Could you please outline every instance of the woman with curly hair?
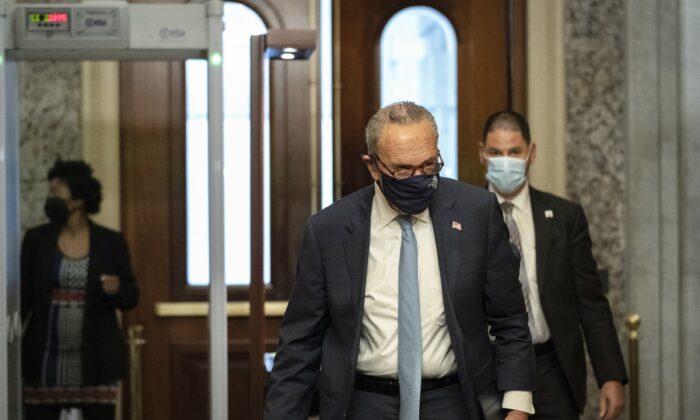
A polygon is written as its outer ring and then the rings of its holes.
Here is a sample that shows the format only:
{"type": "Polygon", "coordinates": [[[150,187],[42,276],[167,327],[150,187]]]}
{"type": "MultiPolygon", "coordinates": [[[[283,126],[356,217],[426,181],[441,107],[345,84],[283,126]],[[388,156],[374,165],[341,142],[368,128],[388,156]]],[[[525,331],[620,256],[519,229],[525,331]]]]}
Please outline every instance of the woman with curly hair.
{"type": "Polygon", "coordinates": [[[131,266],[126,241],[121,234],[96,224],[88,217],[99,212],[102,196],[100,183],[92,174],[92,168],[83,161],[59,161],[48,171],[49,194],[44,207],[49,223],[29,229],[23,239],[21,261],[21,308],[25,331],[22,346],[25,414],[27,420],[45,420],[58,419],[63,408],[80,408],[85,420],[113,420],[119,382],[125,370],[125,351],[116,311],[133,308],[138,303],[138,292],[131,266]]]}

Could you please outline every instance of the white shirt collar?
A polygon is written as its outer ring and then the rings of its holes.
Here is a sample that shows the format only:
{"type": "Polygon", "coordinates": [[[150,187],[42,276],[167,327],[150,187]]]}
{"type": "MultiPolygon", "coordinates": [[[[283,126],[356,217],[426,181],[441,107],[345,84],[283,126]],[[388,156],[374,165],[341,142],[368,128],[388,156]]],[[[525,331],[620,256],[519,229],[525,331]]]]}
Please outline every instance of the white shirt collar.
{"type": "MultiPolygon", "coordinates": [[[[376,218],[378,228],[382,229],[394,220],[398,216],[403,214],[392,206],[384,195],[379,186],[378,182],[375,182],[374,187],[375,191],[374,206],[374,212],[376,218]]],[[[418,214],[412,215],[412,217],[423,222],[430,223],[430,218],[429,209],[427,209],[418,214]]]]}
{"type": "MultiPolygon", "coordinates": [[[[523,211],[526,207],[530,201],[529,187],[529,183],[527,181],[524,188],[510,201],[517,210],[523,211]]],[[[500,204],[507,200],[504,198],[489,184],[489,190],[495,193],[500,204]]]]}

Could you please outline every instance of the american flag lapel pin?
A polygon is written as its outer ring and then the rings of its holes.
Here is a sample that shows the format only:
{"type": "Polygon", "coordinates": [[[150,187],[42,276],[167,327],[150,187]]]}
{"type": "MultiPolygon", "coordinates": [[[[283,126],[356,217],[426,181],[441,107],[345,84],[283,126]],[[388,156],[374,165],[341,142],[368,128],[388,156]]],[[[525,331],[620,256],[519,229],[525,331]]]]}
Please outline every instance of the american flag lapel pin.
{"type": "Polygon", "coordinates": [[[554,214],[552,210],[545,210],[545,218],[554,218],[554,214]]]}
{"type": "Polygon", "coordinates": [[[462,230],[462,226],[459,222],[455,221],[452,221],[452,229],[456,229],[456,230],[460,231],[462,230]]]}

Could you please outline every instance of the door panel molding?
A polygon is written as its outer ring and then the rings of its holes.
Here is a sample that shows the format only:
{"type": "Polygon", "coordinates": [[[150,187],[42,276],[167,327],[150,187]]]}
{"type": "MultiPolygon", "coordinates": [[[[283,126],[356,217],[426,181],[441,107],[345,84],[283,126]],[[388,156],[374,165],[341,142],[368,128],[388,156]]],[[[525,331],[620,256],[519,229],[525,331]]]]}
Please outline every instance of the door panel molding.
{"type": "MultiPolygon", "coordinates": [[[[156,302],[154,305],[154,315],[158,317],[204,317],[208,316],[209,306],[208,302],[200,302],[195,301],[191,302],[156,302]]],[[[288,301],[266,301],[264,307],[264,313],[265,317],[282,317],[287,307],[288,301]]],[[[229,302],[226,307],[228,317],[248,317],[250,314],[250,304],[247,302],[229,302]]]]}

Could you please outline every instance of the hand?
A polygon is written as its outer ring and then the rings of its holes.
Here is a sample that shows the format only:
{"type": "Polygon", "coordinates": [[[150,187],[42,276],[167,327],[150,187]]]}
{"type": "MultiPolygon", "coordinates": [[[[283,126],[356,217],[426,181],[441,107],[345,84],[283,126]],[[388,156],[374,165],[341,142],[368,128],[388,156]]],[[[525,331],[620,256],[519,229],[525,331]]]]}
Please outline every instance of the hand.
{"type": "Polygon", "coordinates": [[[505,419],[506,420],[526,420],[528,419],[529,415],[528,413],[516,410],[510,410],[505,419]]]}
{"type": "Polygon", "coordinates": [[[101,283],[103,292],[108,295],[114,295],[118,292],[120,284],[118,276],[110,275],[102,275],[100,278],[101,283]]]}
{"type": "Polygon", "coordinates": [[[600,395],[600,405],[599,418],[603,420],[610,420],[618,418],[622,412],[624,407],[624,391],[622,383],[618,381],[608,381],[602,385],[600,395]]]}

